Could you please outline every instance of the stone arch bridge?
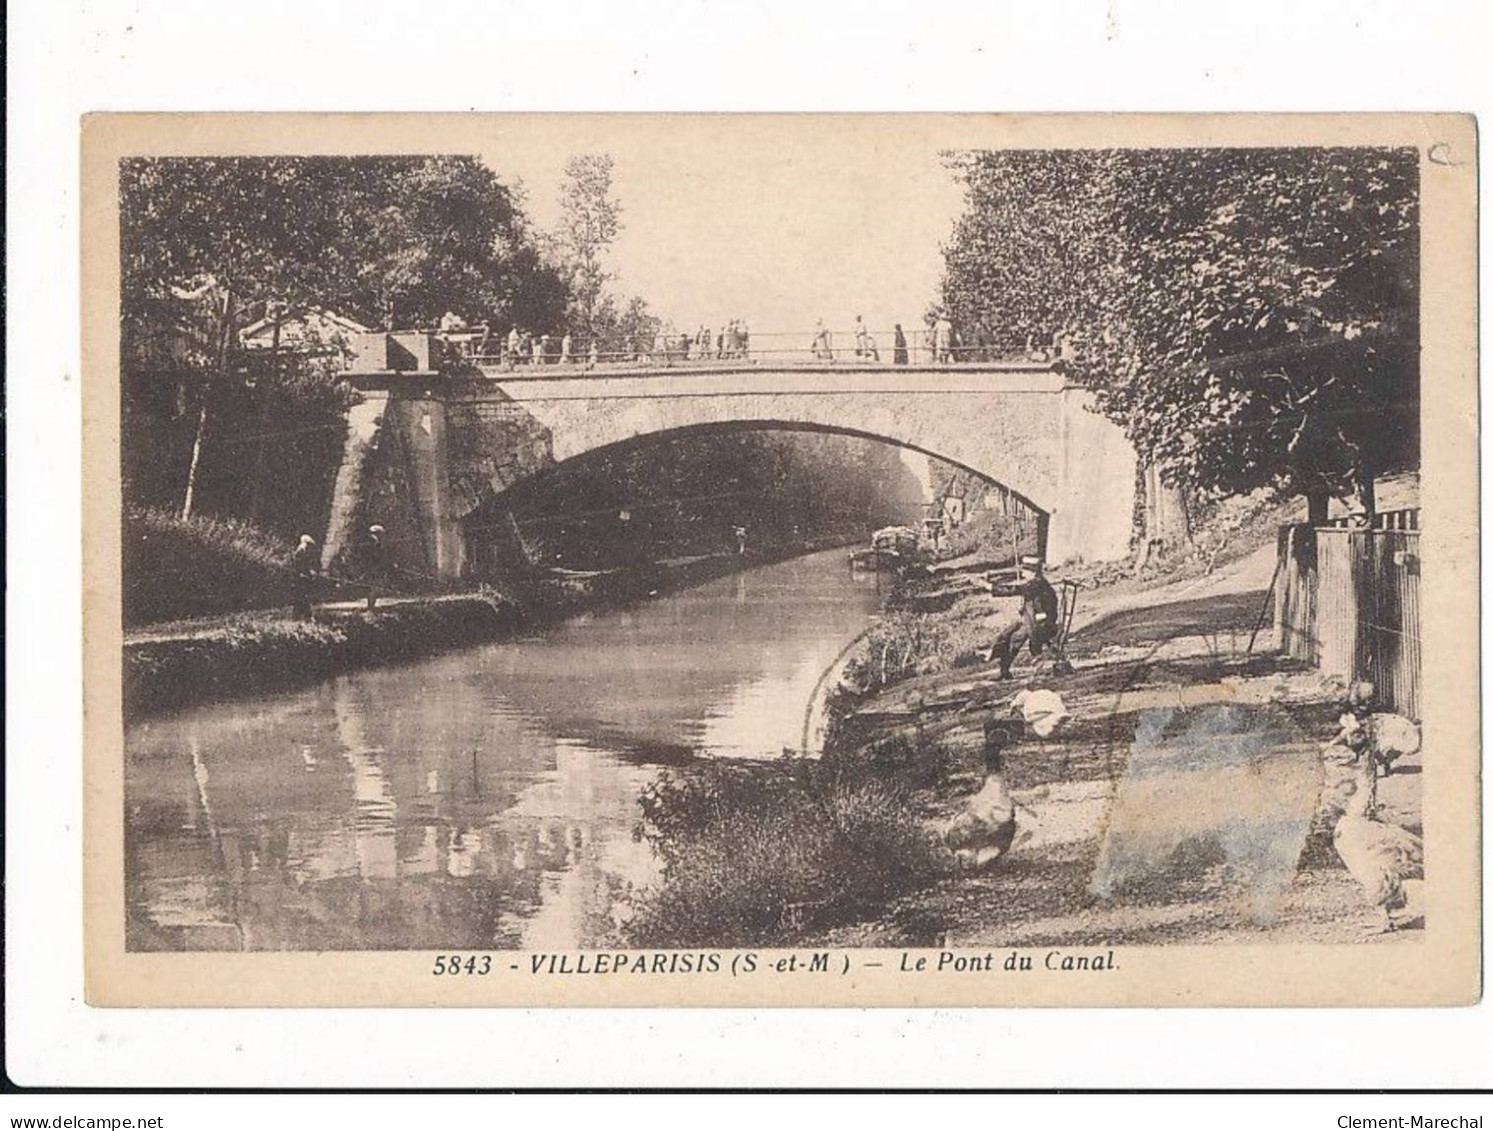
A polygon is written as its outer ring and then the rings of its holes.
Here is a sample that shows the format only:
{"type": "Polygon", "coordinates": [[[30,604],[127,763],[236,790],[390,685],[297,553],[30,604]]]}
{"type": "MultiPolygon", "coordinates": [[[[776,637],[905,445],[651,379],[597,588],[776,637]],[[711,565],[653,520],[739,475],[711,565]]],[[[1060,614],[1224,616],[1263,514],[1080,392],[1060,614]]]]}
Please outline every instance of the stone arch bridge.
{"type": "Polygon", "coordinates": [[[399,566],[440,581],[462,576],[467,560],[462,518],[525,480],[570,459],[616,445],[699,429],[780,427],[856,434],[886,440],[962,466],[1014,493],[1045,518],[1049,561],[1109,560],[1128,552],[1136,484],[1136,456],[1119,427],[1090,410],[1090,396],[1047,363],[968,363],[921,366],[790,363],[683,363],[665,367],[550,365],[506,369],[440,361],[441,342],[432,335],[392,333],[359,336],[346,379],[361,396],[352,408],[323,547],[324,566],[334,567],[362,524],[383,522],[399,566]]]}

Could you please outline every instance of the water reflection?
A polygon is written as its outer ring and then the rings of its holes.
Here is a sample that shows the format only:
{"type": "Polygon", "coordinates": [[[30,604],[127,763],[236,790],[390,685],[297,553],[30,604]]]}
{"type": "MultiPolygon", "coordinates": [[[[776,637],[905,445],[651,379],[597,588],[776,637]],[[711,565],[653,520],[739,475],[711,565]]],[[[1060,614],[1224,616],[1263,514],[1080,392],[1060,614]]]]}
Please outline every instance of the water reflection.
{"type": "Polygon", "coordinates": [[[636,608],[578,618],[542,638],[472,649],[339,678],[303,691],[204,707],[138,724],[127,734],[126,841],[129,946],[133,949],[557,948],[599,944],[615,934],[627,916],[626,888],[651,882],[655,866],[647,845],[634,839],[638,795],[664,764],[695,756],[773,756],[800,739],[805,704],[820,673],[876,606],[873,585],[848,581],[842,553],[833,552],[752,571],[636,608]]]}

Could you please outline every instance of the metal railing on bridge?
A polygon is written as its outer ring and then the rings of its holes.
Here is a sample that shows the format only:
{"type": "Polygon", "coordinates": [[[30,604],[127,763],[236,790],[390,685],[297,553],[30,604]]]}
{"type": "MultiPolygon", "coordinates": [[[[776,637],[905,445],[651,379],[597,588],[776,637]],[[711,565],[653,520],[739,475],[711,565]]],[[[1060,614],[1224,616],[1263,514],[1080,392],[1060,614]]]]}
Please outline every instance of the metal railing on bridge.
{"type": "Polygon", "coordinates": [[[514,351],[496,339],[466,331],[459,335],[440,335],[454,350],[455,358],[484,368],[527,373],[542,369],[561,372],[672,368],[732,368],[762,366],[820,369],[879,367],[973,366],[995,364],[1052,364],[1062,358],[1053,350],[1008,350],[980,344],[953,343],[940,347],[930,331],[920,330],[905,334],[905,345],[894,345],[894,332],[752,332],[743,340],[730,341],[717,334],[707,344],[697,335],[663,335],[651,342],[603,348],[573,341],[567,353],[562,339],[551,338],[514,351]]]}

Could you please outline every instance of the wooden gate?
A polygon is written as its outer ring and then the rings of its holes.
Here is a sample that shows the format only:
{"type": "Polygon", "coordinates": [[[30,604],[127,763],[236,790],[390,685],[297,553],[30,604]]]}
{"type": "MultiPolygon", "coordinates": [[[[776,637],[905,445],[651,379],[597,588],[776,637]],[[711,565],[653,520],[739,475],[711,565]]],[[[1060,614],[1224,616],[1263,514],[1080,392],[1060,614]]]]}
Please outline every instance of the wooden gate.
{"type": "Polygon", "coordinates": [[[1418,512],[1411,510],[1376,514],[1372,527],[1351,527],[1345,520],[1318,527],[1299,524],[1281,528],[1279,541],[1280,569],[1277,580],[1276,615],[1278,645],[1286,655],[1314,664],[1325,673],[1349,681],[1367,680],[1374,684],[1378,704],[1419,720],[1421,707],[1420,564],[1418,512]]]}

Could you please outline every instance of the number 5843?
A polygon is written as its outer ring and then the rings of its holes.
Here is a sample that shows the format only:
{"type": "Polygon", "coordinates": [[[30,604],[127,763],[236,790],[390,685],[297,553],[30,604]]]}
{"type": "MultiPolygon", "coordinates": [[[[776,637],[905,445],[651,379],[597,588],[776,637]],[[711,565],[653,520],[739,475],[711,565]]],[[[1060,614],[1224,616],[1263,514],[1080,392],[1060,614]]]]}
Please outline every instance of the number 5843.
{"type": "Polygon", "coordinates": [[[490,974],[492,965],[491,955],[476,955],[464,956],[457,954],[442,954],[435,957],[432,974],[436,976],[468,975],[479,976],[490,974]]]}

